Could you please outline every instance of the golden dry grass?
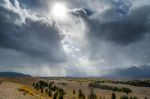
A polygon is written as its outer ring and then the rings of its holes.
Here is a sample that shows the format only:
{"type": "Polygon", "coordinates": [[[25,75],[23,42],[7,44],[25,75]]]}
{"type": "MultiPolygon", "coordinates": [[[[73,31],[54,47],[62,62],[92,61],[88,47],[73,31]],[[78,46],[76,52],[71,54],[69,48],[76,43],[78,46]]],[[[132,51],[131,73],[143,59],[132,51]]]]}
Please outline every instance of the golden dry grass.
{"type": "MultiPolygon", "coordinates": [[[[4,83],[2,84],[2,86],[3,86],[3,84],[5,84],[6,87],[3,87],[4,88],[4,90],[2,90],[4,94],[6,93],[7,94],[7,90],[9,90],[9,93],[11,95],[11,93],[13,93],[15,96],[14,97],[16,96],[16,97],[22,97],[22,94],[25,97],[26,96],[26,97],[31,97],[26,99],[30,99],[30,98],[32,99],[50,99],[46,96],[42,94],[40,92],[37,92],[36,90],[35,91],[32,85],[33,85],[33,83],[34,83],[40,80],[40,78],[36,78],[36,77],[0,77],[0,82],[4,83]],[[16,88],[15,94],[14,92],[12,92],[9,89],[12,89],[15,90],[14,87],[16,88]],[[9,86],[9,84],[12,84],[13,86],[9,86]],[[8,88],[7,86],[9,86],[9,89],[8,88]],[[20,94],[18,95],[18,94],[20,94]],[[36,97],[34,98],[34,97],[36,97]],[[19,92],[19,93],[18,92],[19,92]],[[16,94],[16,95],[15,95],[16,94]],[[32,98],[31,98],[32,97],[32,98]]],[[[15,99],[22,99],[22,98],[15,98],[15,99]]],[[[0,91],[2,87],[0,87],[0,91]]],[[[5,98],[2,98],[2,99],[5,99],[5,98]]],[[[1,99],[1,96],[0,99],[1,99]]],[[[14,98],[11,98],[14,99],[14,98]]],[[[7,99],[7,98],[6,99],[7,99]]],[[[24,98],[23,98],[24,99],[24,98]]]]}
{"type": "Polygon", "coordinates": [[[22,87],[18,89],[20,91],[30,95],[34,96],[34,94],[32,90],[25,86],[22,86],[22,87]]]}
{"type": "Polygon", "coordinates": [[[5,82],[10,82],[17,83],[25,85],[30,86],[35,82],[39,81],[39,78],[33,77],[0,77],[0,81],[5,82]]]}

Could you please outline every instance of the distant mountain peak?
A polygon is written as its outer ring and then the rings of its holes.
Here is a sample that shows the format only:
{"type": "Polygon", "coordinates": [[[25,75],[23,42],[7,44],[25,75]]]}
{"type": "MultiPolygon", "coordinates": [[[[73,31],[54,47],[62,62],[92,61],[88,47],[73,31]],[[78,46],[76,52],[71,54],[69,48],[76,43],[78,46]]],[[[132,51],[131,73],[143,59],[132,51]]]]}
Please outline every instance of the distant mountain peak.
{"type": "Polygon", "coordinates": [[[128,68],[121,69],[117,69],[106,75],[106,76],[111,77],[150,77],[150,66],[146,65],[148,66],[144,65],[145,66],[142,65],[138,67],[136,66],[132,66],[128,68]]]}

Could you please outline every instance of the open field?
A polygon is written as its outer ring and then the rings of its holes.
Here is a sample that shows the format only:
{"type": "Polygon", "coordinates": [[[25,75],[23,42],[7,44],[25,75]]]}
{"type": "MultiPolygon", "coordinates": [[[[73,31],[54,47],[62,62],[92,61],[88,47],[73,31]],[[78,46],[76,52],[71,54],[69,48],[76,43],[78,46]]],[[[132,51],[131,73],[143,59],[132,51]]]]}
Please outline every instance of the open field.
{"type": "Polygon", "coordinates": [[[150,87],[146,87],[136,86],[126,84],[118,83],[112,83],[113,79],[108,82],[107,80],[103,80],[103,83],[101,79],[85,78],[45,78],[25,77],[16,77],[12,78],[8,77],[0,77],[0,99],[112,99],[112,93],[115,93],[116,99],[120,99],[121,96],[126,96],[130,97],[127,99],[132,99],[131,96],[134,97],[134,96],[138,98],[135,99],[145,99],[146,96],[148,98],[146,99],[150,99],[150,87]],[[121,88],[128,88],[133,92],[126,93],[121,91],[111,90],[104,87],[104,89],[91,87],[90,88],[89,83],[100,84],[101,86],[108,85],[106,86],[111,86],[113,89],[114,87],[121,88]],[[96,95],[97,98],[88,98],[90,95],[92,91],[94,95],[96,95]],[[79,90],[81,90],[83,95],[85,96],[85,98],[81,97],[79,97],[79,90]],[[54,98],[55,93],[57,93],[57,98],[54,98]],[[63,98],[61,98],[59,94],[63,94],[62,95],[63,98]]]}
{"type": "MultiPolygon", "coordinates": [[[[78,90],[81,89],[85,95],[86,96],[88,96],[90,93],[92,89],[92,88],[91,88],[88,86],[90,81],[89,79],[82,79],[68,80],[64,80],[60,79],[62,80],[48,80],[50,81],[54,81],[56,84],[57,85],[61,88],[62,88],[66,91],[67,95],[66,94],[66,99],[70,99],[70,95],[71,97],[74,89],[77,93],[78,93],[78,90]],[[68,84],[66,85],[60,84],[62,83],[62,82],[68,84]]],[[[150,88],[146,87],[130,86],[131,85],[122,84],[118,84],[106,83],[104,84],[113,86],[122,87],[126,87],[131,89],[132,91],[132,93],[129,93],[128,96],[137,96],[138,98],[139,99],[144,99],[144,98],[146,95],[149,99],[150,97],[150,88]]],[[[96,97],[105,97],[105,99],[111,99],[111,96],[113,92],[114,91],[103,89],[94,88],[93,91],[94,89],[94,93],[98,96],[96,97]]],[[[120,96],[125,95],[126,95],[126,93],[120,92],[114,92],[116,95],[117,99],[120,99],[120,96]]],[[[78,97],[78,94],[77,95],[76,93],[76,97],[78,97]]]]}

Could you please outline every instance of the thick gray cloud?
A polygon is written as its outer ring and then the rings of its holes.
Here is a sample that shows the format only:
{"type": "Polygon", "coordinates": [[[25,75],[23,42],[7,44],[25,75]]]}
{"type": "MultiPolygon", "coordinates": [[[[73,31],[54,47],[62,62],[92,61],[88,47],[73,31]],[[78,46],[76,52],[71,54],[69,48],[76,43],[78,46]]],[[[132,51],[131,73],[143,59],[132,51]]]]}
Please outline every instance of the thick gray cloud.
{"type": "MultiPolygon", "coordinates": [[[[38,62],[40,60],[41,64],[43,62],[50,62],[55,63],[64,62],[65,60],[64,56],[65,56],[64,52],[61,45],[61,41],[63,37],[61,34],[61,32],[54,22],[45,22],[49,20],[47,20],[34,17],[27,16],[28,12],[21,12],[22,8],[20,8],[20,12],[19,13],[19,8],[16,7],[16,5],[12,5],[11,7],[15,7],[11,9],[0,6],[0,49],[8,49],[13,50],[17,52],[16,54],[20,53],[20,52],[23,53],[20,58],[22,58],[22,63],[23,65],[23,61],[26,61],[24,57],[27,57],[25,56],[26,54],[29,58],[29,63],[30,61],[30,59],[36,60],[36,59],[38,60],[34,62],[38,62]],[[23,13],[23,15],[20,14],[23,13]],[[17,11],[18,9],[18,13],[17,11]]],[[[14,59],[11,60],[15,60],[14,61],[12,65],[20,65],[21,63],[16,61],[21,60],[21,59],[17,59],[20,57],[15,57],[17,55],[14,55],[14,59]]],[[[10,56],[13,55],[13,51],[7,51],[11,54],[10,56]]],[[[4,56],[0,56],[1,60],[5,57],[4,56]]],[[[0,53],[6,53],[8,52],[1,51],[0,53]]],[[[3,64],[1,61],[1,65],[6,65],[4,64],[3,64]]],[[[9,57],[9,55],[6,54],[7,57],[9,57]]],[[[8,60],[8,64],[10,65],[9,62],[8,60]]],[[[32,63],[31,65],[35,63],[31,62],[32,63]]]]}
{"type": "MultiPolygon", "coordinates": [[[[74,15],[78,17],[81,17],[86,23],[89,30],[89,32],[88,34],[90,38],[96,39],[109,41],[122,45],[128,45],[128,44],[136,42],[138,40],[143,39],[141,38],[145,36],[144,35],[150,32],[150,25],[149,21],[150,13],[150,5],[145,5],[147,6],[141,6],[141,7],[128,10],[126,10],[130,8],[130,6],[125,6],[125,8],[116,9],[116,7],[113,7],[113,6],[102,13],[96,16],[92,17],[88,16],[86,10],[82,9],[77,9],[71,12],[74,15]]],[[[119,3],[116,4],[119,5],[119,3]]]]}
{"type": "MultiPolygon", "coordinates": [[[[88,8],[92,13],[92,15],[88,15],[86,11],[85,5],[82,7],[72,11],[71,13],[75,16],[82,19],[85,22],[87,30],[86,34],[87,38],[88,46],[84,47],[84,52],[86,52],[90,62],[95,61],[93,62],[97,61],[96,62],[95,66],[93,63],[92,67],[96,67],[100,72],[103,68],[108,66],[109,68],[110,69],[126,67],[134,65],[138,66],[142,64],[149,64],[150,59],[149,61],[150,55],[149,57],[150,49],[149,45],[150,37],[149,39],[150,33],[150,10],[149,12],[150,6],[146,0],[142,3],[138,3],[141,1],[131,1],[131,2],[126,0],[122,1],[123,0],[117,0],[113,2],[110,1],[112,0],[107,0],[106,2],[102,0],[102,1],[104,8],[100,9],[95,5],[93,8],[89,6],[88,8]]],[[[91,5],[95,4],[89,1],[91,5]]]]}
{"type": "MultiPolygon", "coordinates": [[[[89,36],[94,36],[99,39],[106,39],[106,40],[114,42],[122,45],[126,45],[138,41],[136,40],[140,40],[146,33],[150,32],[149,28],[150,26],[150,24],[148,22],[150,13],[149,8],[150,10],[150,6],[145,6],[143,7],[139,7],[141,8],[134,9],[131,11],[130,11],[128,15],[120,18],[119,19],[106,22],[99,22],[102,20],[89,20],[88,25],[90,30],[89,31],[89,36]]],[[[108,15],[111,16],[111,15],[112,14],[108,15]]],[[[104,16],[105,18],[105,15],[104,16]]]]}
{"type": "Polygon", "coordinates": [[[150,64],[150,46],[150,9],[150,4],[149,0],[143,0],[142,2],[139,0],[75,0],[35,0],[31,1],[23,0],[2,0],[0,3],[0,66],[1,70],[9,70],[25,72],[30,73],[34,75],[66,76],[98,76],[111,70],[115,68],[126,67],[131,65],[135,65],[150,64]],[[51,12],[53,7],[55,3],[61,3],[65,6],[68,11],[64,20],[59,19],[54,17],[51,12]]]}

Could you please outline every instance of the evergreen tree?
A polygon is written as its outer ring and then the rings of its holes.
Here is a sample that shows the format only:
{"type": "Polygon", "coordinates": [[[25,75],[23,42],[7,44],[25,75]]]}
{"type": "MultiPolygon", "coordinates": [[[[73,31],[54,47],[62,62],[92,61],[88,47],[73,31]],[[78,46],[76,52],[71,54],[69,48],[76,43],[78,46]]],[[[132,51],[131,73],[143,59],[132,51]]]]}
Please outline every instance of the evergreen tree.
{"type": "Polygon", "coordinates": [[[57,99],[58,95],[58,92],[55,92],[53,98],[53,99],[57,99]]]}
{"type": "Polygon", "coordinates": [[[111,99],[116,99],[116,97],[115,93],[112,93],[112,95],[111,99]]]}
{"type": "Polygon", "coordinates": [[[52,97],[52,93],[50,89],[48,92],[48,96],[51,97],[52,97]]]}
{"type": "Polygon", "coordinates": [[[148,99],[146,96],[145,99],[148,99]]]}
{"type": "Polygon", "coordinates": [[[81,99],[85,99],[85,95],[83,94],[81,89],[79,89],[79,91],[78,98],[81,99]]]}
{"type": "Polygon", "coordinates": [[[75,90],[73,90],[73,94],[75,94],[75,90]]]}
{"type": "Polygon", "coordinates": [[[88,97],[88,99],[97,99],[96,93],[95,95],[93,92],[93,90],[91,90],[91,92],[88,97]]]}

